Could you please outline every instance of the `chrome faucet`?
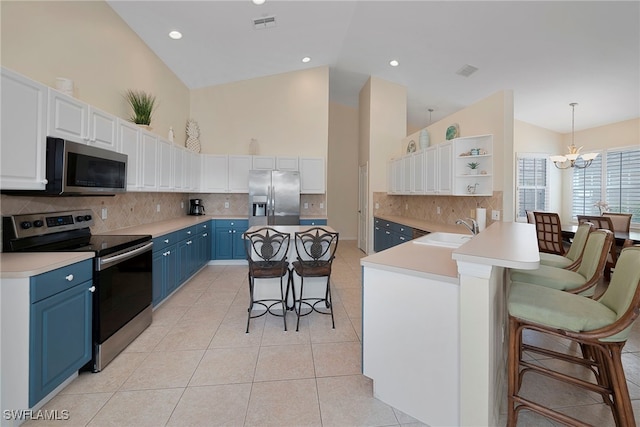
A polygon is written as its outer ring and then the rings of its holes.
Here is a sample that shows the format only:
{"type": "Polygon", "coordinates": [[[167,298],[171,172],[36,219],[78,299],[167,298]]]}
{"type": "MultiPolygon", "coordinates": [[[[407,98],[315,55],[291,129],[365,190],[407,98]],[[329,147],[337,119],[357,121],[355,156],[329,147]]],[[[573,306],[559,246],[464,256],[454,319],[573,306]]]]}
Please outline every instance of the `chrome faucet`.
{"type": "Polygon", "coordinates": [[[472,232],[473,235],[477,235],[479,232],[479,228],[477,223],[475,219],[469,218],[465,218],[471,222],[471,224],[470,224],[466,221],[462,219],[458,219],[456,222],[457,225],[463,225],[472,232]]]}

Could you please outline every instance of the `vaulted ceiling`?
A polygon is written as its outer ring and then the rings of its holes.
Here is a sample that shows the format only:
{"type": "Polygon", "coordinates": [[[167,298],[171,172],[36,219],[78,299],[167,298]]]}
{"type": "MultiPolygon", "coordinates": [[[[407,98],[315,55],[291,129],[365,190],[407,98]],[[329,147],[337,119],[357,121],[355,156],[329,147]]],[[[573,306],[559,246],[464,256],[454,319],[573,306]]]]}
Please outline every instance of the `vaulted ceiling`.
{"type": "Polygon", "coordinates": [[[268,1],[259,7],[248,0],[222,1],[150,1],[107,1],[122,18],[189,88],[199,88],[319,66],[328,66],[330,70],[330,100],[355,107],[358,102],[358,93],[370,75],[406,86],[408,95],[408,120],[414,127],[425,127],[429,121],[428,108],[433,108],[432,121],[436,121],[500,90],[514,90],[514,118],[565,134],[571,130],[571,102],[577,102],[575,125],[577,130],[640,117],[640,1],[554,1],[546,2],[530,1],[268,1]],[[256,30],[253,20],[275,16],[275,25],[256,30]],[[466,65],[478,67],[468,78],[455,73],[466,65]],[[173,41],[167,35],[172,30],[182,31],[183,39],[173,41]],[[400,65],[392,68],[388,62],[394,58],[400,65]],[[305,55],[312,59],[307,63],[300,62],[305,55]]]}

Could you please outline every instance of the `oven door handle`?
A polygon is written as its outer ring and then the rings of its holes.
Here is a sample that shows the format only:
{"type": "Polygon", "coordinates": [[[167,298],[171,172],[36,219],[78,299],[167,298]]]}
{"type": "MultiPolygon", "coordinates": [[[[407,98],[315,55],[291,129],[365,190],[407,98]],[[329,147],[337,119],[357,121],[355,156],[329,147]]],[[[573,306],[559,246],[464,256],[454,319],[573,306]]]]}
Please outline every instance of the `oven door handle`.
{"type": "Polygon", "coordinates": [[[110,264],[132,258],[141,253],[150,250],[154,242],[151,242],[130,251],[117,255],[110,257],[104,257],[99,259],[98,271],[101,271],[106,264],[110,264]]]}

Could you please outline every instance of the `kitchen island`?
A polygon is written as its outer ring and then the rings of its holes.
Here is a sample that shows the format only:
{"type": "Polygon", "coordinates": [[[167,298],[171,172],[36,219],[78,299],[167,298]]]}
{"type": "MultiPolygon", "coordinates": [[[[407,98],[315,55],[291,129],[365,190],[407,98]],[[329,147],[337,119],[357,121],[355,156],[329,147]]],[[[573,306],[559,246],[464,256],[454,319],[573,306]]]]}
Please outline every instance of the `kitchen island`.
{"type": "Polygon", "coordinates": [[[374,396],[429,425],[450,425],[479,426],[497,425],[506,382],[506,285],[508,268],[535,269],[540,264],[534,226],[527,224],[497,222],[456,249],[408,242],[362,259],[363,273],[363,373],[373,380],[374,396]]]}

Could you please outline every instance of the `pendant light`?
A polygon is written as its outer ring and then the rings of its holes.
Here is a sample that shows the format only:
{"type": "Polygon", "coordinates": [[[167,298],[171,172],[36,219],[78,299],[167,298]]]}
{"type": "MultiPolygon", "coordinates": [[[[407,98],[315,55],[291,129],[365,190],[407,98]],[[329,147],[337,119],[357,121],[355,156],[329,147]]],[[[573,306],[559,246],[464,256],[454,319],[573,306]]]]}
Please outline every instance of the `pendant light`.
{"type": "Polygon", "coordinates": [[[584,147],[576,147],[574,142],[575,138],[575,131],[574,127],[575,121],[575,106],[579,104],[574,102],[569,104],[572,108],[572,134],[571,145],[567,147],[570,153],[563,155],[558,155],[550,156],[550,157],[557,169],[563,169],[574,168],[583,169],[590,166],[592,162],[598,155],[598,153],[590,153],[580,154],[580,150],[584,147]],[[579,164],[578,159],[582,159],[579,164]]]}

